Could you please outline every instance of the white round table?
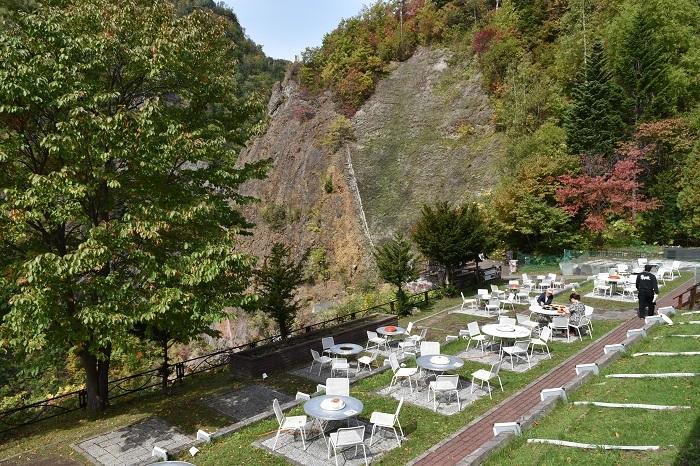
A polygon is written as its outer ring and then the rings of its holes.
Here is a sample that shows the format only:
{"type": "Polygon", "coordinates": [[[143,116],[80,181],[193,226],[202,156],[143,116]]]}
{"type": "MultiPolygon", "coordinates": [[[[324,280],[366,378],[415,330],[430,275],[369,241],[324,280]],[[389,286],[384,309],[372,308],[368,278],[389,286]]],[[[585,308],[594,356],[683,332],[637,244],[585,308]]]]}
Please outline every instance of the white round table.
{"type": "Polygon", "coordinates": [[[550,317],[559,316],[565,316],[566,314],[559,313],[557,310],[540,308],[541,309],[532,309],[532,312],[550,317]]]}
{"type": "Polygon", "coordinates": [[[341,343],[333,345],[329,348],[330,352],[339,356],[355,356],[366,349],[360,345],[352,343],[341,343]]]}
{"type": "Polygon", "coordinates": [[[304,403],[304,410],[307,415],[313,418],[311,426],[312,431],[314,423],[318,423],[321,435],[325,438],[325,431],[329,423],[333,421],[343,421],[358,416],[362,411],[364,407],[362,401],[354,397],[348,396],[323,395],[312,398],[304,403]],[[338,398],[343,400],[345,404],[344,407],[338,410],[332,410],[324,409],[321,405],[325,399],[338,398]]]}
{"type": "Polygon", "coordinates": [[[431,359],[437,355],[427,355],[425,356],[421,356],[416,359],[416,364],[420,367],[424,369],[436,372],[443,372],[460,368],[464,365],[464,361],[460,358],[452,355],[438,355],[447,358],[448,362],[445,364],[440,364],[434,363],[431,359]]]}
{"type": "Polygon", "coordinates": [[[406,329],[402,327],[396,326],[394,331],[387,331],[387,326],[385,326],[377,328],[377,333],[384,336],[391,337],[405,334],[406,333],[406,329]]]}
{"type": "Polygon", "coordinates": [[[504,339],[517,339],[530,337],[531,333],[531,330],[523,326],[516,325],[514,326],[503,326],[500,324],[488,324],[481,327],[481,332],[492,337],[504,339]],[[513,330],[506,330],[505,327],[511,328],[513,330]]]}

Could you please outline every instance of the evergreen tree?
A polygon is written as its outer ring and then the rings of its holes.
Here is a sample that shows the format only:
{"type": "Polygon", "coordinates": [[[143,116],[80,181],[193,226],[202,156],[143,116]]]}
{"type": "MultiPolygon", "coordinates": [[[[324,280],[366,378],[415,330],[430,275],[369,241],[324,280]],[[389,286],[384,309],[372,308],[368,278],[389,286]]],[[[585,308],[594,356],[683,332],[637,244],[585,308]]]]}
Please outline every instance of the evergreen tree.
{"type": "Polygon", "coordinates": [[[417,271],[415,267],[415,257],[411,250],[411,244],[400,234],[396,234],[393,238],[375,250],[373,254],[382,279],[396,287],[396,298],[399,314],[402,315],[407,311],[406,301],[407,301],[406,295],[402,287],[406,283],[418,277],[417,271]]]}
{"type": "Polygon", "coordinates": [[[626,134],[626,126],[624,122],[624,112],[622,107],[623,95],[619,86],[613,81],[612,76],[608,68],[607,59],[602,43],[596,42],[587,58],[587,63],[572,91],[573,106],[570,110],[565,125],[567,133],[567,143],[572,152],[578,154],[594,154],[613,155],[616,143],[626,134]]]}
{"type": "Polygon", "coordinates": [[[265,259],[262,267],[255,272],[256,280],[256,291],[259,297],[259,303],[258,308],[273,318],[278,324],[280,333],[283,338],[287,338],[290,332],[296,316],[300,308],[300,304],[296,297],[296,289],[305,282],[304,271],[307,256],[305,254],[298,262],[291,258],[291,251],[289,247],[279,243],[274,243],[271,252],[265,259]]]}
{"type": "Polygon", "coordinates": [[[636,14],[623,40],[616,71],[626,95],[630,102],[634,123],[665,117],[671,113],[673,107],[672,98],[669,94],[668,60],[662,46],[655,37],[654,22],[646,13],[646,9],[643,2],[641,8],[636,14]]]}
{"type": "Polygon", "coordinates": [[[483,215],[476,203],[466,203],[458,207],[452,207],[447,201],[437,203],[433,206],[423,205],[420,217],[414,226],[412,237],[421,253],[426,257],[444,266],[447,272],[446,283],[451,283],[455,268],[461,264],[470,261],[478,261],[478,255],[486,250],[490,246],[489,234],[483,215]]]}

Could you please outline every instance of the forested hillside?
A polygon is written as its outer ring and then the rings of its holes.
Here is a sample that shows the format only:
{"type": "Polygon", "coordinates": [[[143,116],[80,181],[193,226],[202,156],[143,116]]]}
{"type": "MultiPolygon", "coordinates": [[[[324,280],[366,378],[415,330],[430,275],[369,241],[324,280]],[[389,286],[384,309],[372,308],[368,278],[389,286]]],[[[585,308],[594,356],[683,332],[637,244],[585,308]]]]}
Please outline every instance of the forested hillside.
{"type": "MultiPolygon", "coordinates": [[[[420,45],[449,48],[453,55],[450,64],[465,62],[463,76],[451,79],[450,86],[456,90],[470,85],[473,70],[481,75],[481,87],[488,93],[494,110],[493,120],[506,149],[490,194],[479,198],[493,225],[502,248],[539,253],[560,253],[563,248],[647,244],[700,244],[700,186],[696,176],[700,171],[698,132],[700,128],[700,6],[693,0],[608,1],[584,0],[514,0],[499,2],[479,0],[412,0],[400,12],[400,2],[378,2],[357,17],[345,21],[324,39],[322,47],[307,50],[298,74],[300,82],[313,93],[332,89],[340,108],[350,117],[359,109],[398,60],[405,60],[420,45]]],[[[396,177],[383,179],[389,187],[413,182],[396,171],[396,177]]],[[[446,196],[455,201],[474,191],[469,185],[446,196]]],[[[458,130],[468,136],[474,129],[466,124],[458,130]]],[[[381,155],[391,161],[397,154],[385,153],[381,155]]],[[[464,166],[465,172],[481,168],[464,166]]]]}

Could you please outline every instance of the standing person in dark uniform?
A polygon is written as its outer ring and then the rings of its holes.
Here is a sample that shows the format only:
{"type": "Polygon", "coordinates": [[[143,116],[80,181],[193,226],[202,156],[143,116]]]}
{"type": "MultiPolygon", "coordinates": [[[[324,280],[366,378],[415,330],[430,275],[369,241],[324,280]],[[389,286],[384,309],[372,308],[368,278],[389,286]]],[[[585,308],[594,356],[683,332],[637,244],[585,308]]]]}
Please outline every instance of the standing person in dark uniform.
{"type": "Polygon", "coordinates": [[[638,293],[639,306],[638,313],[638,318],[654,315],[655,311],[655,302],[659,292],[657,280],[656,276],[651,273],[652,266],[647,264],[644,268],[644,272],[637,274],[636,285],[638,293]]]}

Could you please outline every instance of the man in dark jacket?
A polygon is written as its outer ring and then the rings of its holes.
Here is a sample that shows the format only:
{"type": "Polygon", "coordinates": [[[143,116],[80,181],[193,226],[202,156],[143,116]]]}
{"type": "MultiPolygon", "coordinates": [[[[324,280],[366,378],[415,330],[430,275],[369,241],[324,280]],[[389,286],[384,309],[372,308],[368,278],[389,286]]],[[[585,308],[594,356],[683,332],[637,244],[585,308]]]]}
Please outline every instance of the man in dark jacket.
{"type": "Polygon", "coordinates": [[[652,266],[647,264],[644,268],[644,272],[637,274],[636,285],[638,293],[639,308],[638,311],[638,317],[641,318],[648,316],[654,315],[655,311],[655,305],[656,297],[659,293],[658,285],[656,276],[651,273],[652,266]]]}
{"type": "Polygon", "coordinates": [[[547,306],[552,304],[553,298],[553,289],[548,289],[539,295],[537,299],[537,303],[541,306],[547,306]]]}

